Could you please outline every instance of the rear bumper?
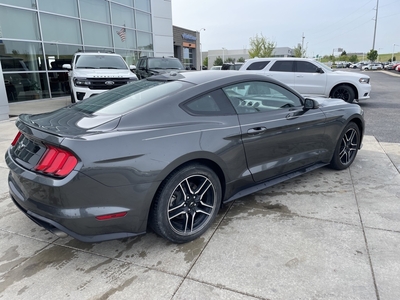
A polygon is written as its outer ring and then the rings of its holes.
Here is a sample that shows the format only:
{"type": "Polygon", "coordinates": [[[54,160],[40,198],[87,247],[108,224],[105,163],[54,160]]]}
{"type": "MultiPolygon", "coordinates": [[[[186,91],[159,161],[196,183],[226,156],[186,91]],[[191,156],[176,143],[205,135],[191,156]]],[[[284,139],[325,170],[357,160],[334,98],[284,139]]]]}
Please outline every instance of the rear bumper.
{"type": "Polygon", "coordinates": [[[61,180],[48,178],[25,169],[14,162],[7,151],[6,156],[6,162],[10,170],[8,178],[9,193],[16,206],[37,224],[54,233],[61,231],[79,240],[86,242],[93,242],[130,237],[145,233],[147,225],[147,219],[152,199],[146,199],[150,184],[143,184],[132,186],[109,187],[79,172],[71,178],[67,177],[61,180]],[[128,212],[124,217],[107,220],[99,220],[95,217],[118,212],[128,212]]]}

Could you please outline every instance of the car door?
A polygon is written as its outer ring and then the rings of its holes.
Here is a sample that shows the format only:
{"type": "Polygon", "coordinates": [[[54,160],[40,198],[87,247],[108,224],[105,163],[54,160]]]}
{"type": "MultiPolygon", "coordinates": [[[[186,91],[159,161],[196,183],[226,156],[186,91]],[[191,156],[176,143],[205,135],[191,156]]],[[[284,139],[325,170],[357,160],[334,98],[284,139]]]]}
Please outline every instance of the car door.
{"type": "Polygon", "coordinates": [[[305,96],[310,95],[321,95],[319,96],[325,95],[327,76],[325,72],[318,66],[308,61],[296,61],[295,66],[295,78],[294,76],[295,84],[295,89],[301,94],[305,96]]]}
{"type": "Polygon", "coordinates": [[[252,81],[233,85],[225,88],[224,90],[238,114],[242,135],[242,139],[245,151],[247,164],[254,181],[259,182],[296,170],[319,161],[327,149],[327,140],[324,135],[325,127],[325,114],[319,109],[304,110],[302,99],[295,94],[281,86],[273,83],[252,81]],[[258,89],[258,94],[252,92],[258,89]]]}
{"type": "Polygon", "coordinates": [[[275,62],[271,62],[269,66],[269,70],[267,67],[265,75],[269,77],[284,83],[285,84],[292,88],[295,88],[294,66],[294,61],[290,60],[276,60],[275,62]]]}

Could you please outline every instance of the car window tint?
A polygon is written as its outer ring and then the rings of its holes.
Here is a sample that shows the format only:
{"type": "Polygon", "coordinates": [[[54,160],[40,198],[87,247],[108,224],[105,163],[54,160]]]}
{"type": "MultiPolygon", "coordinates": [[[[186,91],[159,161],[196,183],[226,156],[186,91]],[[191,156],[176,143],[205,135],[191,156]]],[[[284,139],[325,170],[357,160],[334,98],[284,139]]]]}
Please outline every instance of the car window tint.
{"type": "Polygon", "coordinates": [[[300,107],[303,105],[301,99],[290,91],[274,83],[261,81],[253,81],[249,82],[244,82],[236,84],[223,88],[223,90],[238,114],[259,113],[292,107],[300,107]]]}
{"type": "Polygon", "coordinates": [[[297,64],[297,72],[312,73],[317,73],[317,70],[319,67],[309,62],[305,61],[298,61],[297,64]]]}
{"type": "Polygon", "coordinates": [[[197,115],[220,115],[235,114],[235,112],[230,104],[222,90],[216,90],[209,93],[202,95],[184,103],[182,106],[182,108],[192,114],[197,115]]]}
{"type": "Polygon", "coordinates": [[[294,61],[279,61],[279,60],[275,62],[270,69],[270,71],[290,72],[293,72],[294,70],[293,65],[294,67],[294,61]]]}
{"type": "Polygon", "coordinates": [[[255,62],[249,65],[246,70],[261,70],[265,68],[265,66],[267,66],[268,65],[270,61],[257,61],[259,62],[255,62]]]}

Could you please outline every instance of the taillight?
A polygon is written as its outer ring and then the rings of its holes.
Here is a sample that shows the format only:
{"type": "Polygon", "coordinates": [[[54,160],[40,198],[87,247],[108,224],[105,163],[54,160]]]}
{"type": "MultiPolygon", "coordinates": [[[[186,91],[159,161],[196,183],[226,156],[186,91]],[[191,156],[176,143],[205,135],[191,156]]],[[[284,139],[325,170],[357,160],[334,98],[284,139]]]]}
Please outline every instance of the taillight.
{"type": "Polygon", "coordinates": [[[20,131],[19,131],[15,137],[11,144],[11,146],[14,146],[18,141],[22,134],[20,131]]]}
{"type": "Polygon", "coordinates": [[[70,152],[60,148],[54,147],[56,146],[46,145],[47,149],[37,165],[36,164],[35,170],[51,176],[64,177],[71,173],[73,169],[74,169],[78,162],[77,158],[70,152]]]}

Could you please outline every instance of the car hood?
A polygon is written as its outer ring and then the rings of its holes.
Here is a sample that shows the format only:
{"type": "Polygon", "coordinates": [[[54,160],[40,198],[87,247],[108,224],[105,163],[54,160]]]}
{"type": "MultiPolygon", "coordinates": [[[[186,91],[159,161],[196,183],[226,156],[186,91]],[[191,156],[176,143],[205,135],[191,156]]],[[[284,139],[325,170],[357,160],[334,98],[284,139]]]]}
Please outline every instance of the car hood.
{"type": "Polygon", "coordinates": [[[350,77],[358,78],[362,77],[365,78],[369,78],[369,76],[361,73],[355,72],[339,71],[333,71],[332,74],[336,75],[334,76],[343,77],[343,76],[350,77]]]}
{"type": "Polygon", "coordinates": [[[127,69],[75,69],[74,72],[74,77],[95,78],[107,78],[126,77],[133,77],[136,75],[127,69]]]}
{"type": "Polygon", "coordinates": [[[341,105],[350,105],[350,104],[341,99],[337,98],[333,98],[317,97],[306,97],[317,101],[319,105],[320,108],[331,107],[337,107],[341,105]]]}
{"type": "Polygon", "coordinates": [[[59,136],[76,137],[85,134],[95,134],[101,132],[110,131],[114,129],[118,126],[121,116],[119,115],[104,115],[88,114],[75,108],[73,105],[51,112],[34,115],[24,114],[19,116],[18,120],[30,127],[33,127],[39,130],[59,136]]]}

